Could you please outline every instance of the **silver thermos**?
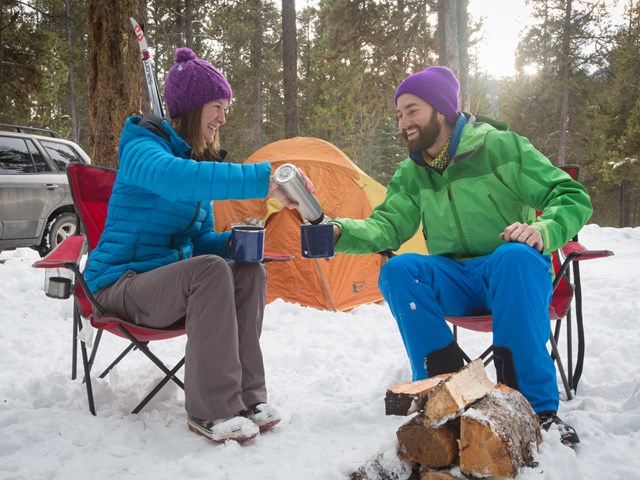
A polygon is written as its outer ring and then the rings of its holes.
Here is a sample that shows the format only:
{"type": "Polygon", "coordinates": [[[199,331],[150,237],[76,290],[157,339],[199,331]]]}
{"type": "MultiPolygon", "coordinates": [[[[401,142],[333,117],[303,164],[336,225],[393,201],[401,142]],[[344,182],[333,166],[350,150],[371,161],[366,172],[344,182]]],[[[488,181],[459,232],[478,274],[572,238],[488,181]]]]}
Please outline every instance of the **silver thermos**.
{"type": "Polygon", "coordinates": [[[298,209],[303,217],[311,224],[318,224],[322,222],[324,218],[322,208],[317,198],[312,194],[307,191],[305,183],[297,168],[291,164],[283,164],[275,171],[274,180],[289,199],[299,205],[298,209]]]}

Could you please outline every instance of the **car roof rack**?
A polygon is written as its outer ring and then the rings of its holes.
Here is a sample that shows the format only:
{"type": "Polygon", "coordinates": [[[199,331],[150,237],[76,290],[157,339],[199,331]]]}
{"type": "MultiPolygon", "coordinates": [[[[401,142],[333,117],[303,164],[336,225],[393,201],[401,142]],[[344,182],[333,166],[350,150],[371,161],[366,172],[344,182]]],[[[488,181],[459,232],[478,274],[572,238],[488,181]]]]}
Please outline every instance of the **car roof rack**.
{"type": "Polygon", "coordinates": [[[5,129],[13,129],[19,133],[29,133],[29,131],[38,132],[36,133],[45,134],[54,138],[62,138],[57,132],[50,130],[46,128],[41,128],[24,126],[8,124],[4,124],[0,123],[0,128],[5,129]]]}

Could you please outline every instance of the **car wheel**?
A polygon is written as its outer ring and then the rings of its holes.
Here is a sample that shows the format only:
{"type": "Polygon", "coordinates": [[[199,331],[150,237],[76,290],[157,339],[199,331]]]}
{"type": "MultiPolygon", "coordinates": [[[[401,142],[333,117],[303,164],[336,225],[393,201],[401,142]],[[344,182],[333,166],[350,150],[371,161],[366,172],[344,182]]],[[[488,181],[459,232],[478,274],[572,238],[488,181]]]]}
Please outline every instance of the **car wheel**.
{"type": "Polygon", "coordinates": [[[72,213],[62,213],[55,218],[50,224],[44,236],[42,243],[38,248],[38,252],[42,258],[68,237],[75,234],[77,231],[76,216],[72,213]]]}

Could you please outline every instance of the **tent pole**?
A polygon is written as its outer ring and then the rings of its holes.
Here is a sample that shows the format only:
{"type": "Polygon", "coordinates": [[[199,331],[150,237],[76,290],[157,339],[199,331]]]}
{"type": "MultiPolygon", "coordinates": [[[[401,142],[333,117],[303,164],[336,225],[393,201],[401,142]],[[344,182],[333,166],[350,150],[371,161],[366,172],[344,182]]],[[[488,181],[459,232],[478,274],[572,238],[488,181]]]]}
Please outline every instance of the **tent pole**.
{"type": "Polygon", "coordinates": [[[314,259],[322,285],[324,289],[330,304],[331,308],[333,311],[337,311],[334,304],[330,293],[323,274],[319,264],[318,259],[314,259]]]}

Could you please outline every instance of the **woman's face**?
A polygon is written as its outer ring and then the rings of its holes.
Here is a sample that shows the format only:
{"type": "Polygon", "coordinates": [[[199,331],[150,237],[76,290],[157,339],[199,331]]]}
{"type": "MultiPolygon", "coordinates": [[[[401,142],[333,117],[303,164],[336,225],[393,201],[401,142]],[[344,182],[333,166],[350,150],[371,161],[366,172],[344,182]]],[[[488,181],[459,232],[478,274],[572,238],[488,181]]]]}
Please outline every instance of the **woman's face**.
{"type": "Polygon", "coordinates": [[[207,143],[213,143],[216,131],[220,126],[226,124],[226,114],[229,104],[229,102],[225,99],[221,99],[219,100],[215,100],[204,105],[202,110],[201,119],[201,130],[204,138],[207,143]]]}

